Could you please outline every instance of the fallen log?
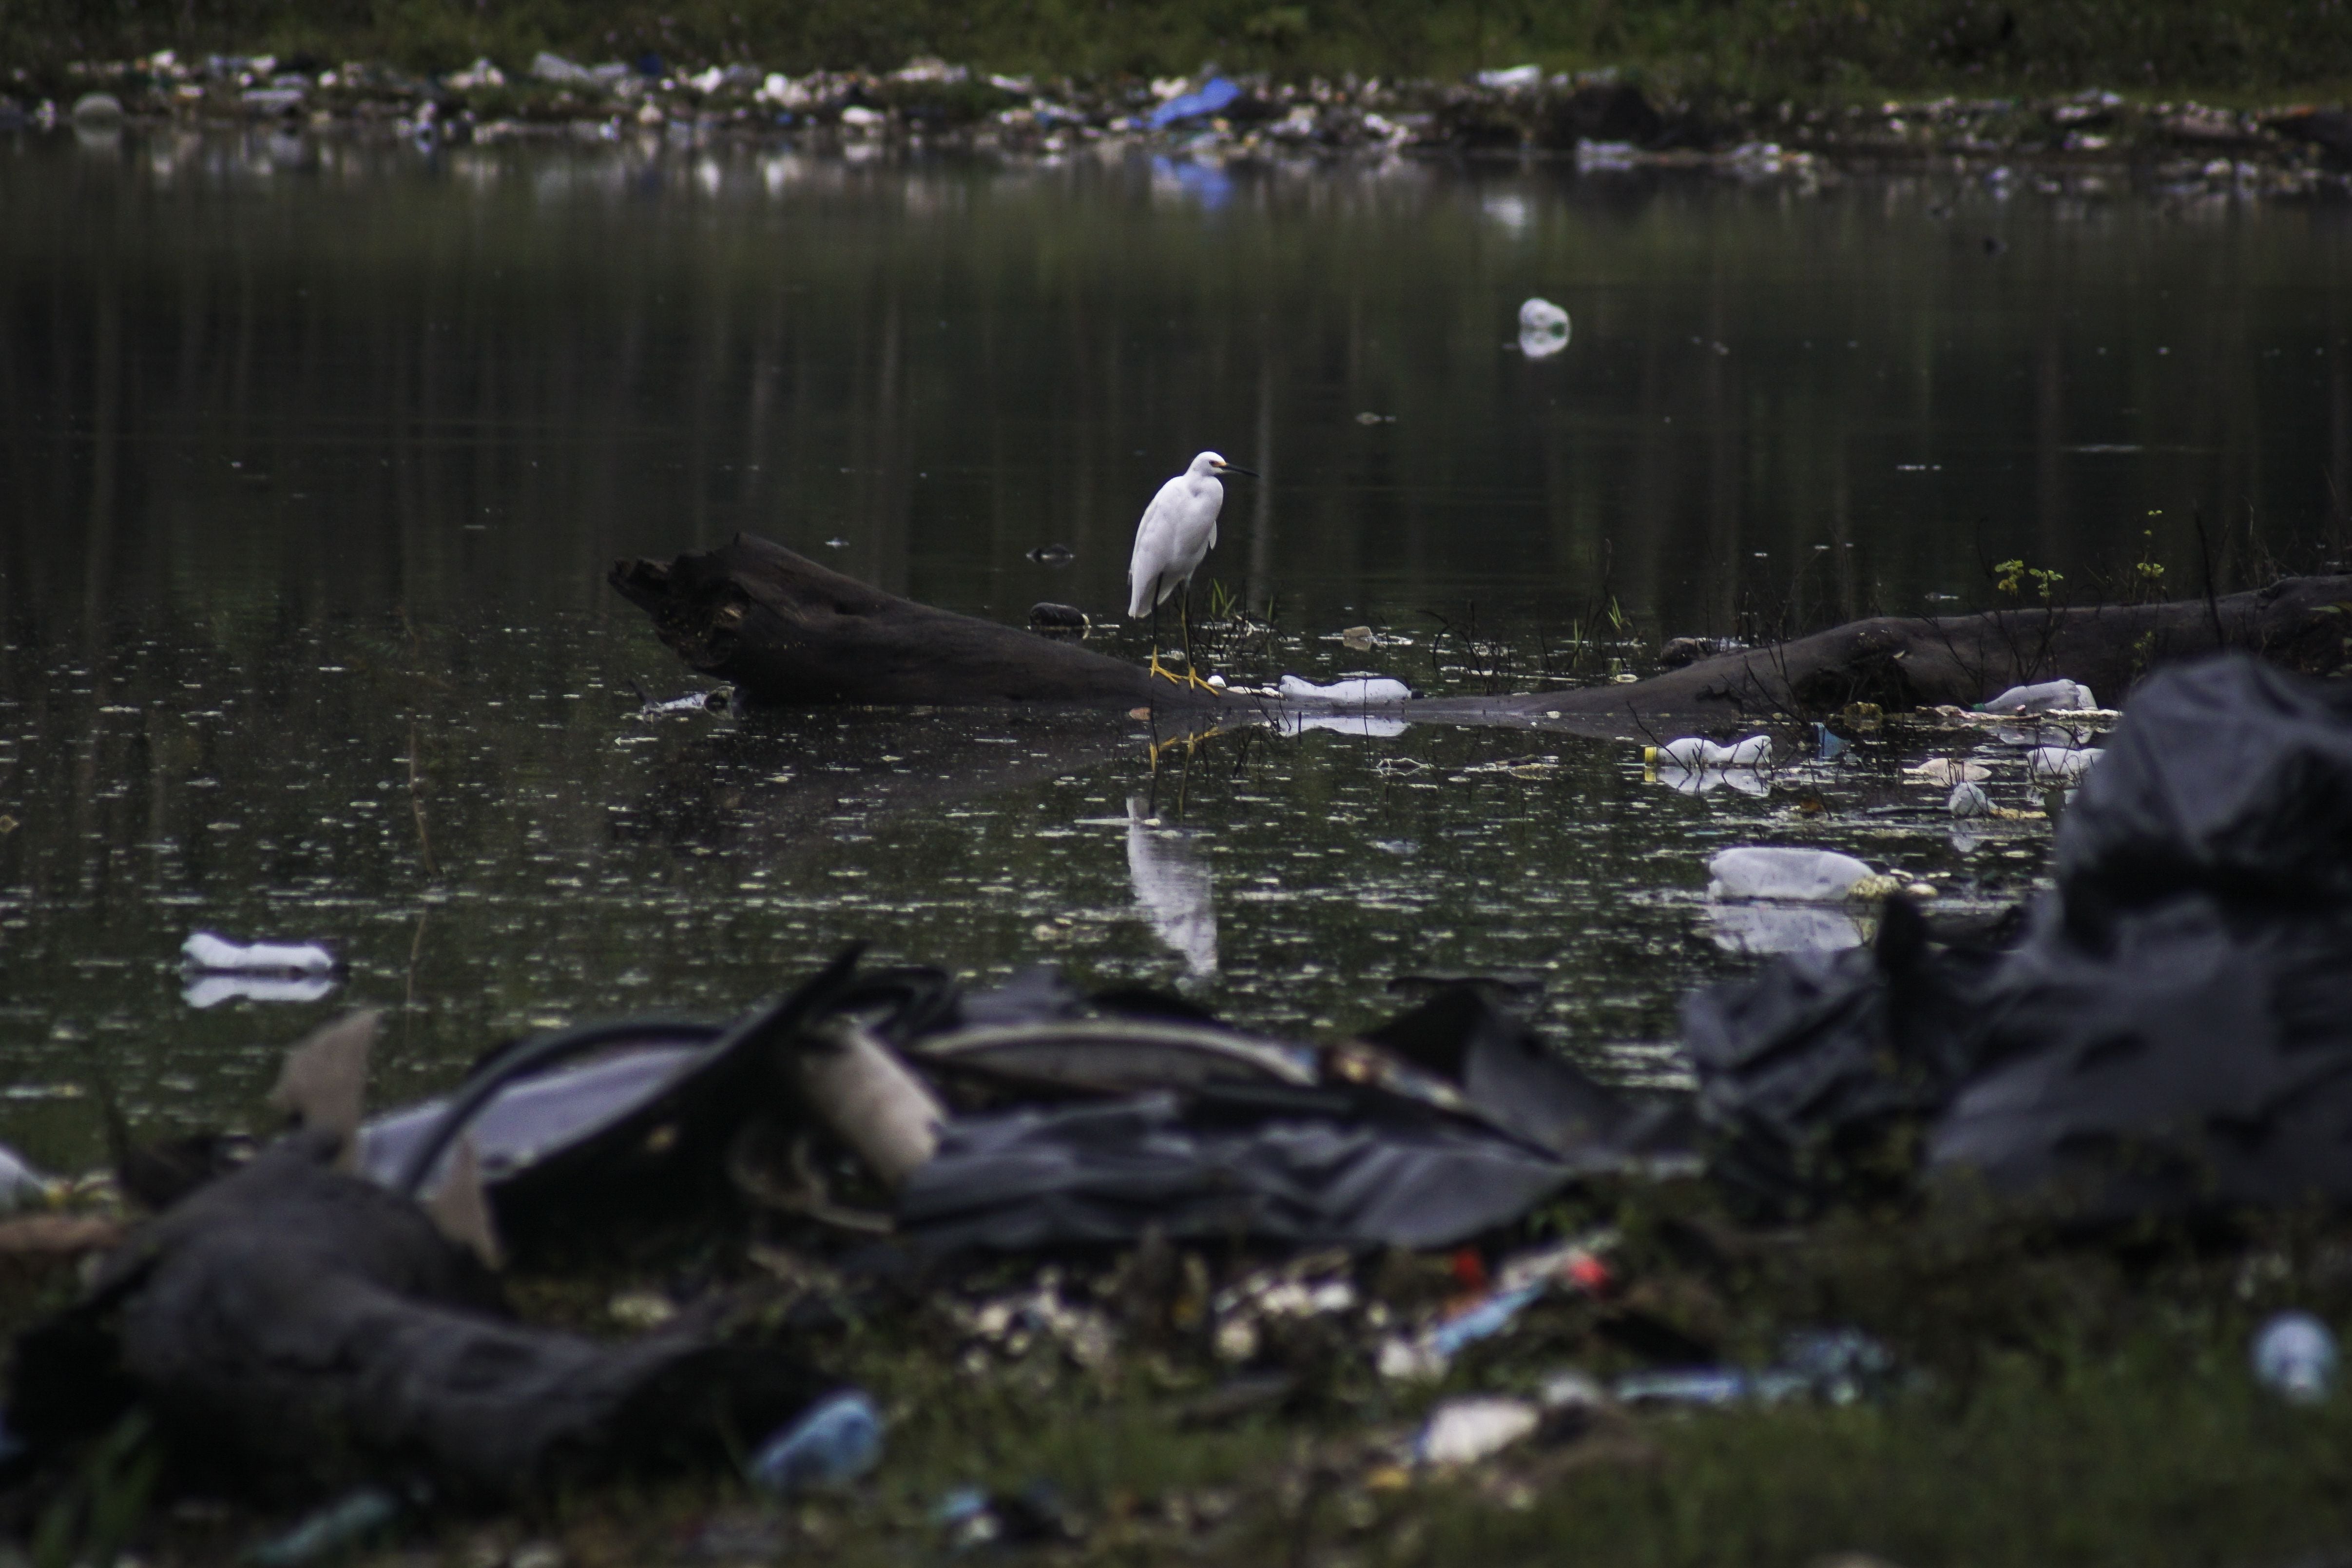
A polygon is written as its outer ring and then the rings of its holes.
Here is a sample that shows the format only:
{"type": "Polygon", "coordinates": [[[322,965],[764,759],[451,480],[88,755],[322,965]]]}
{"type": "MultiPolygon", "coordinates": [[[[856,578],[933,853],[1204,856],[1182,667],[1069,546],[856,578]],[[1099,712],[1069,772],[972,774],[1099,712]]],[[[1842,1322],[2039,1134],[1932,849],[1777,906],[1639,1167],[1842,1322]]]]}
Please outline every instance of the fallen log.
{"type": "Polygon", "coordinates": [[[1214,708],[1209,694],[1151,679],[1143,668],[1067,642],[919,604],[879,590],[762,539],[739,533],[728,545],[702,554],[683,554],[667,563],[641,559],[616,563],[607,579],[623,595],[650,614],[660,638],[696,670],[730,681],[751,702],[776,706],[934,704],[947,706],[1041,704],[1129,708],[1146,703],[1214,708]]]}
{"type": "MultiPolygon", "coordinates": [[[[2082,681],[2110,705],[2157,667],[2226,648],[2242,649],[2303,673],[2334,675],[2352,665],[2352,575],[2286,578],[2264,589],[2214,598],[2133,605],[2042,606],[1941,617],[1874,617],[1764,647],[1727,653],[1638,681],[1507,695],[1421,698],[1366,710],[1415,721],[1496,725],[1625,736],[1651,732],[1664,722],[1692,729],[1830,713],[1855,701],[1898,709],[1979,702],[2011,686],[2063,678],[2082,681]]],[[[696,670],[731,682],[750,703],[772,706],[871,705],[1143,707],[1211,720],[1278,717],[1308,705],[1184,688],[1081,646],[919,604],[867,585],[767,541],[740,534],[725,547],[662,563],[640,559],[615,563],[608,581],[652,617],[657,635],[696,670]]]]}

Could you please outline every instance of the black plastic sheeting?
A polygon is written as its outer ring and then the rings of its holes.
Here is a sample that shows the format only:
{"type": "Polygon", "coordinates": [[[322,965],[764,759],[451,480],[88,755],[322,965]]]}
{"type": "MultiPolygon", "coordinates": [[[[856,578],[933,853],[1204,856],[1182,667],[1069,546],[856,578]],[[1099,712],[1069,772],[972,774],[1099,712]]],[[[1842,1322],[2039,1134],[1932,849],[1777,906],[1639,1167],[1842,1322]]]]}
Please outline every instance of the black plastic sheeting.
{"type": "Polygon", "coordinates": [[[2058,827],[2054,889],[2037,903],[2020,944],[2001,954],[1937,945],[1914,913],[1892,903],[1874,950],[1778,959],[1749,979],[1697,993],[1684,1010],[1685,1038],[1703,1079],[1699,1105],[1721,1177],[1765,1208],[1795,1212],[1925,1167],[1938,1176],[2043,1203],[2082,1221],[2219,1216],[2238,1209],[2352,1202],[2352,687],[2305,679],[2237,655],[2158,673],[2141,688],[2058,827]]]}
{"type": "Polygon", "coordinates": [[[936,1155],[911,1177],[900,1198],[901,1225],[926,1249],[1015,1251],[1131,1243],[1153,1228],[1171,1237],[1298,1244],[1391,1244],[1413,1248],[1445,1246],[1512,1221],[1561,1188],[1575,1172],[1543,1150],[1409,1105],[1349,1091],[1238,1087],[960,1118],[947,1127],[936,1155]]]}
{"type": "Polygon", "coordinates": [[[724,1462],[805,1406],[826,1385],[796,1359],[775,1349],[720,1342],[707,1328],[681,1327],[614,1345],[520,1323],[507,1310],[495,1280],[409,1199],[329,1167],[338,1142],[331,1132],[292,1134],[145,1226],[111,1257],[80,1304],[19,1339],[10,1376],[9,1427],[40,1450],[57,1452],[103,1429],[138,1401],[154,1416],[183,1484],[207,1484],[289,1500],[362,1479],[417,1481],[446,1500],[508,1500],[618,1473],[724,1462]]]}
{"type": "MultiPolygon", "coordinates": [[[[1198,1080],[1181,1092],[1149,1092],[1065,1105],[1024,1105],[958,1116],[900,1195],[900,1229],[924,1252],[1010,1252],[1129,1244],[1149,1234],[1277,1245],[1444,1247],[1515,1222],[1580,1175],[1650,1166],[1686,1147],[1687,1130],[1671,1110],[1616,1095],[1545,1046],[1486,982],[1442,982],[1427,1000],[1349,1047],[1329,1049],[1319,1086],[1198,1080]]],[[[1033,973],[998,993],[968,999],[963,1014],[995,1025],[1069,1016],[1077,1005],[1066,991],[1033,973]]]]}

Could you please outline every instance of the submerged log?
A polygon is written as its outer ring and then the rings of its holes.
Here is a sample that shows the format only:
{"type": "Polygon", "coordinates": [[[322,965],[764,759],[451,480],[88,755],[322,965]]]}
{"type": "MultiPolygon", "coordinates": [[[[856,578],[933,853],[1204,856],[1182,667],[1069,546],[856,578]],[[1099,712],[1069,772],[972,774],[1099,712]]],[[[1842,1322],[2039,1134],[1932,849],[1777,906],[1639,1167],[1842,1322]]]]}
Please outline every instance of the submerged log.
{"type": "MultiPolygon", "coordinates": [[[[2051,606],[1939,617],[1873,617],[1769,647],[1727,653],[1635,682],[1497,696],[1448,696],[1383,705],[1376,711],[1415,721],[1486,724],[1632,736],[1670,722],[1693,728],[1829,713],[1855,701],[1888,709],[1979,702],[2011,686],[2062,678],[2082,681],[2110,706],[2156,667],[2225,648],[2241,648],[2305,673],[2334,674],[2352,665],[2352,576],[2286,578],[2264,589],[2221,597],[2135,605],[2051,606]]],[[[611,584],[652,616],[657,635],[698,671],[732,682],[750,702],[771,706],[866,705],[1150,707],[1209,718],[1274,717],[1295,706],[1242,695],[1219,696],[1149,677],[1144,668],[1062,640],[922,605],[867,585],[766,541],[741,534],[721,549],[663,562],[622,560],[611,569],[611,584]]]]}

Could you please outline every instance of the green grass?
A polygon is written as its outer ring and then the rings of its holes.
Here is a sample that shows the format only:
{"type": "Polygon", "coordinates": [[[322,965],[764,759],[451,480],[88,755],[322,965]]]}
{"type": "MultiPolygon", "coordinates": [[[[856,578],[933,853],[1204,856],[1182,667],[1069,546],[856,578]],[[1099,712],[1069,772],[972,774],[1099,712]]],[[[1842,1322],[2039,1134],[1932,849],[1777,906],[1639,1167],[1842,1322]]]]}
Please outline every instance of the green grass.
{"type": "MultiPolygon", "coordinates": [[[[1370,1334],[1316,1321],[1268,1336],[1264,1359],[1295,1373],[1299,1393],[1289,1409],[1203,1430],[1179,1425],[1179,1407],[1229,1374],[1199,1340],[1126,1341],[1109,1361],[1083,1368],[1045,1339],[1019,1355],[973,1349],[934,1300],[798,1341],[826,1369],[871,1389],[893,1420],[884,1467],[853,1493],[770,1507],[726,1479],[595,1490],[504,1518],[444,1517],[369,1558],[384,1565],[484,1561],[484,1541],[557,1540],[572,1567],[772,1557],[863,1564],[938,1560],[937,1501],[960,1485],[1010,1494],[1047,1483],[1077,1528],[1070,1539],[1025,1548],[1023,1560],[1097,1563],[1290,1563],[1341,1568],[1503,1563],[1802,1565],[1856,1551],[1903,1565],[2285,1564],[2352,1545],[2352,1392],[2309,1410],[2287,1406],[2254,1385],[2245,1364],[2249,1335],[2268,1313],[2292,1305],[2352,1324],[2352,1233],[2340,1222],[2268,1220],[2221,1237],[2160,1233],[2084,1241],[1945,1208],[1841,1215],[1801,1228],[1738,1225],[1702,1187],[1669,1186],[1594,1195],[1547,1217],[1549,1228],[1616,1223],[1622,1292],[1607,1302],[1554,1298],[1459,1359],[1441,1386],[1386,1383],[1370,1365],[1370,1334]],[[1628,1321],[1687,1337],[1729,1361],[1757,1363],[1795,1326],[1858,1324],[1895,1351],[1903,1371],[1881,1399],[1680,1414],[1605,1412],[1572,1441],[1524,1444],[1459,1476],[1407,1472],[1396,1448],[1437,1399],[1464,1392],[1527,1392],[1563,1367],[1607,1376],[1645,1363],[1629,1348],[1628,1321]],[[765,1541],[760,1552],[694,1555],[714,1521],[765,1541]]],[[[152,1514],[130,1538],[142,1561],[221,1563],[287,1520],[181,1511],[152,1514]]],[[[614,1332],[601,1306],[620,1278],[518,1281],[517,1301],[531,1318],[614,1332]]],[[[1360,1277],[1370,1293],[1407,1314],[1444,1289],[1442,1263],[1396,1258],[1360,1277]]],[[[753,1303],[769,1286],[755,1270],[739,1283],[753,1303]]],[[[700,1251],[688,1273],[703,1278],[722,1255],[700,1251]]]]}
{"type": "Polygon", "coordinates": [[[1327,0],[1295,5],[1253,0],[11,0],[0,9],[0,66],[50,68],[70,58],[120,58],[157,48],[265,50],[326,59],[383,58],[427,71],[451,68],[483,54],[517,67],[543,47],[591,60],[656,52],[675,62],[752,59],[774,68],[888,68],[929,54],[1003,70],[1100,78],[1193,71],[1206,61],[1290,78],[1344,73],[1447,79],[1475,68],[1535,60],[1555,69],[1624,67],[1668,91],[1767,97],[1905,90],[2059,90],[2092,85],[2134,90],[2280,96],[2352,82],[2352,14],[2337,0],[1327,0]]]}

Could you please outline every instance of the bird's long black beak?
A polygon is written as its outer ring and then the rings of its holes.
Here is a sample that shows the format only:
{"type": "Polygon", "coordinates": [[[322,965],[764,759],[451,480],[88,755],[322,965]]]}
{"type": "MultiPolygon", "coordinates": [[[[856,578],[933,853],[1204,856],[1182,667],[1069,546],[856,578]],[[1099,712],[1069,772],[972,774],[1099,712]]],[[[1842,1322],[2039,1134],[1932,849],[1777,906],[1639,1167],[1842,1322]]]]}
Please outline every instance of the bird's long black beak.
{"type": "Polygon", "coordinates": [[[1219,474],[1234,474],[1254,479],[1260,477],[1256,472],[1230,464],[1218,464],[1216,470],[1219,474]]]}

